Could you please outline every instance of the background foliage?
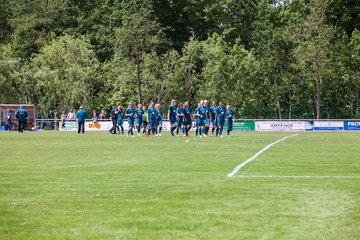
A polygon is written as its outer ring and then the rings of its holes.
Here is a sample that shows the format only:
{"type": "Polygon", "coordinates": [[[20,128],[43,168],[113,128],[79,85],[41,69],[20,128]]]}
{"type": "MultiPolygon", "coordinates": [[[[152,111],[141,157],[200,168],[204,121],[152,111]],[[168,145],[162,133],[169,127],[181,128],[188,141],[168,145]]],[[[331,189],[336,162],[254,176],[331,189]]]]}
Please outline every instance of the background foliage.
{"type": "Polygon", "coordinates": [[[360,118],[360,2],[353,0],[214,0],[207,1],[191,0],[172,1],[166,0],[22,0],[0,0],[0,103],[23,103],[34,104],[42,111],[54,109],[58,112],[75,108],[84,103],[88,109],[108,110],[112,105],[119,103],[124,105],[129,101],[147,103],[152,100],[166,104],[173,98],[183,101],[189,100],[193,107],[200,98],[217,99],[230,104],[234,107],[237,117],[248,118],[360,118]]]}

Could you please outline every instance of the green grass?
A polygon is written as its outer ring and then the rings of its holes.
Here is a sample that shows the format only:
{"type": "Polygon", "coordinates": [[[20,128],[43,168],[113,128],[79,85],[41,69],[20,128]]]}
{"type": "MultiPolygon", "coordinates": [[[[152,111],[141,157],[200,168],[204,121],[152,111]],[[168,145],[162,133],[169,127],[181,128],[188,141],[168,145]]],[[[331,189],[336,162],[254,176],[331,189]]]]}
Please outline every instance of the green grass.
{"type": "MultiPolygon", "coordinates": [[[[171,138],[167,136],[155,138],[132,138],[104,133],[90,133],[84,134],[43,132],[39,133],[0,133],[0,239],[328,239],[360,239],[360,178],[341,179],[229,178],[225,177],[232,169],[267,145],[292,133],[249,133],[235,134],[230,138],[219,139],[213,138],[202,139],[191,137],[188,144],[183,137],[171,138]]],[[[360,176],[360,133],[300,133],[298,137],[290,138],[274,146],[247,165],[237,175],[294,176],[360,176]]]]}

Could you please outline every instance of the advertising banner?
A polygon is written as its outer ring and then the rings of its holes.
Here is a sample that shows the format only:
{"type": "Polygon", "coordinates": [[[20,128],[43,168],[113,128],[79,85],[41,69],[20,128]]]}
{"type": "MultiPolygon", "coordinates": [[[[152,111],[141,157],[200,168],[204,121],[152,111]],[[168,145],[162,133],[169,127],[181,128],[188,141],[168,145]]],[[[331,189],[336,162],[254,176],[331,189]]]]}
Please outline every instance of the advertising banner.
{"type": "MultiPolygon", "coordinates": [[[[112,126],[112,122],[110,121],[100,121],[96,123],[89,121],[90,122],[85,122],[85,131],[109,131],[112,126]]],[[[62,131],[77,131],[78,129],[78,123],[73,121],[72,122],[68,121],[70,122],[65,122],[65,126],[63,127],[61,121],[59,124],[59,130],[62,131]]],[[[128,123],[125,121],[123,125],[124,129],[124,130],[128,130],[128,123]]]]}
{"type": "Polygon", "coordinates": [[[255,131],[268,131],[272,132],[283,131],[305,131],[305,121],[255,121],[255,131]]]}
{"type": "Polygon", "coordinates": [[[342,121],[314,121],[314,125],[313,130],[316,131],[333,131],[344,130],[344,122],[342,121]]]}
{"type": "Polygon", "coordinates": [[[360,130],[360,121],[345,121],[344,124],[344,130],[349,130],[353,131],[356,130],[360,130]]]}
{"type": "Polygon", "coordinates": [[[233,131],[255,131],[255,121],[234,121],[233,124],[233,131]]]}

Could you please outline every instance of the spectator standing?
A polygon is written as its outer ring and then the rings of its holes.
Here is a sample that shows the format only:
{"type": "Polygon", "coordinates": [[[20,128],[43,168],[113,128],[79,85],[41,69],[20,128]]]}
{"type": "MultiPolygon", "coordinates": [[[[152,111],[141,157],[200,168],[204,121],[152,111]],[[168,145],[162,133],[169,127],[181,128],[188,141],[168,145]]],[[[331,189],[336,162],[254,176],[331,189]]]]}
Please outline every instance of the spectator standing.
{"type": "Polygon", "coordinates": [[[75,120],[75,116],[74,111],[71,111],[71,109],[67,116],[67,120],[74,121],[75,120]]]}
{"type": "Polygon", "coordinates": [[[85,129],[85,124],[86,112],[83,108],[83,106],[80,106],[80,110],[78,111],[76,115],[78,123],[78,133],[82,132],[84,135],[85,129]]]}
{"type": "Polygon", "coordinates": [[[98,119],[98,115],[96,110],[93,110],[92,119],[93,123],[97,123],[98,119]]]}
{"type": "Polygon", "coordinates": [[[105,111],[103,109],[99,115],[99,119],[103,120],[106,119],[105,111]]]}
{"type": "Polygon", "coordinates": [[[115,105],[111,111],[110,117],[112,122],[112,126],[113,125],[111,129],[108,131],[112,134],[116,134],[117,120],[117,108],[115,105]]]}
{"type": "Polygon", "coordinates": [[[50,110],[48,114],[48,119],[50,122],[51,128],[54,129],[54,125],[55,115],[53,111],[54,110],[50,110]]]}
{"type": "Polygon", "coordinates": [[[11,110],[10,109],[7,113],[6,120],[6,124],[8,131],[11,131],[12,124],[13,124],[12,120],[13,118],[13,114],[11,110]]]}
{"type": "Polygon", "coordinates": [[[24,133],[23,132],[25,128],[26,119],[28,115],[26,110],[21,106],[17,111],[15,114],[15,116],[19,123],[19,126],[18,130],[20,133],[24,133]]]}
{"type": "Polygon", "coordinates": [[[67,116],[65,112],[66,111],[63,111],[60,117],[62,126],[62,128],[65,128],[65,124],[67,116]]]}

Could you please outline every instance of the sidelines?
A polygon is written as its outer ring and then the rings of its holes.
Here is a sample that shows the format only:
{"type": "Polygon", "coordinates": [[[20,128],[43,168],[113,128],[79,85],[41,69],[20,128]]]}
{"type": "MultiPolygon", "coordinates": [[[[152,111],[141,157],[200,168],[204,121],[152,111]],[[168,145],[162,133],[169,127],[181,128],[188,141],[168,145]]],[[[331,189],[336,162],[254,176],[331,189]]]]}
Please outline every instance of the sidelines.
{"type": "Polygon", "coordinates": [[[293,135],[290,135],[276,141],[266,146],[266,147],[262,149],[250,158],[248,159],[244,162],[239,165],[231,172],[226,176],[228,177],[232,177],[243,167],[247,164],[254,160],[255,159],[261,154],[274,145],[290,137],[294,137],[299,135],[297,134],[293,135]]]}
{"type": "Polygon", "coordinates": [[[309,176],[311,175],[305,176],[271,176],[253,175],[240,175],[236,176],[233,177],[237,178],[276,178],[295,179],[360,179],[360,176],[309,176]]]}

